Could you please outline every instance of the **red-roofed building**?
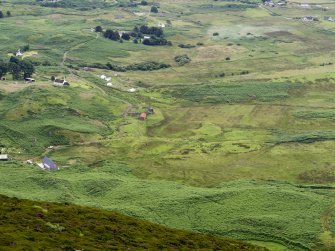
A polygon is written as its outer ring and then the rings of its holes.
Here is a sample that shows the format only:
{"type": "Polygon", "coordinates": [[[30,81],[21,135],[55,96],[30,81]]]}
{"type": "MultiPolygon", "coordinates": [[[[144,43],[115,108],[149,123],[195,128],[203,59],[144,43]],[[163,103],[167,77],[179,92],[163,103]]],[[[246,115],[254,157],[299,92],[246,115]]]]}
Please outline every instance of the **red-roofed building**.
{"type": "Polygon", "coordinates": [[[146,119],[147,115],[145,112],[142,112],[139,117],[139,119],[144,121],[146,119]]]}

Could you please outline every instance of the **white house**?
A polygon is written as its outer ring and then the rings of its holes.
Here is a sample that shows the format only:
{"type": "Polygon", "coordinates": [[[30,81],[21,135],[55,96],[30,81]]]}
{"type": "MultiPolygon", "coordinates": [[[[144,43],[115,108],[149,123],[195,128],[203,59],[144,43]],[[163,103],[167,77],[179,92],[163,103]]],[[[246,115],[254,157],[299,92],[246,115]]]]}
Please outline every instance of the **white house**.
{"type": "Polygon", "coordinates": [[[16,56],[19,57],[23,56],[25,54],[21,52],[19,48],[17,52],[16,51],[16,56]]]}
{"type": "Polygon", "coordinates": [[[8,161],[9,160],[9,156],[6,154],[0,154],[0,161],[8,161]]]}
{"type": "Polygon", "coordinates": [[[68,82],[64,79],[55,79],[53,85],[58,86],[69,86],[70,85],[69,82],[68,82]]]}

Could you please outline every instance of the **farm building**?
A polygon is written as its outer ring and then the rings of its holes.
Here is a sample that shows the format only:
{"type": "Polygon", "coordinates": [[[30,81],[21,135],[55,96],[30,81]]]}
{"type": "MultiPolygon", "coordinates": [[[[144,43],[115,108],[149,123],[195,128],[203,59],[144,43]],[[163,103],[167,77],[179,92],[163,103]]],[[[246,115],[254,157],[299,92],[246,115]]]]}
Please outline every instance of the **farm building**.
{"type": "Polygon", "coordinates": [[[329,16],[325,16],[324,19],[325,21],[334,22],[334,19],[333,18],[329,16]]]}
{"type": "Polygon", "coordinates": [[[0,161],[8,161],[9,159],[8,155],[6,154],[0,154],[0,161]]]}
{"type": "Polygon", "coordinates": [[[18,50],[15,55],[17,56],[15,57],[20,57],[24,55],[20,50],[19,48],[18,50]]]}
{"type": "Polygon", "coordinates": [[[31,78],[25,78],[25,81],[29,83],[35,82],[35,79],[31,78]]]}
{"type": "Polygon", "coordinates": [[[144,112],[142,112],[139,117],[139,120],[143,120],[142,121],[146,120],[147,116],[148,115],[144,112]]]}
{"type": "Polygon", "coordinates": [[[53,84],[56,86],[69,86],[70,85],[69,82],[68,82],[64,79],[55,79],[53,84]]]}
{"type": "Polygon", "coordinates": [[[42,161],[42,165],[44,169],[49,170],[57,170],[59,169],[55,163],[47,157],[44,157],[42,161]]]}
{"type": "Polygon", "coordinates": [[[154,114],[154,109],[152,107],[148,107],[147,110],[147,114],[154,114]]]}
{"type": "Polygon", "coordinates": [[[306,16],[301,19],[304,21],[318,21],[320,20],[316,17],[310,16],[306,16]]]}
{"type": "Polygon", "coordinates": [[[279,2],[278,1],[277,6],[282,7],[286,6],[288,4],[285,2],[279,2]]]}

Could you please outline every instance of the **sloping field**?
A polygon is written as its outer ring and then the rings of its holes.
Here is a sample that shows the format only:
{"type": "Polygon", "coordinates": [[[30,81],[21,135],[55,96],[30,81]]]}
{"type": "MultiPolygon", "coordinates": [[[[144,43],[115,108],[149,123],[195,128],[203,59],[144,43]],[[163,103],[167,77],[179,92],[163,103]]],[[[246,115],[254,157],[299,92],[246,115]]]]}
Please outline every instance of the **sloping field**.
{"type": "Polygon", "coordinates": [[[43,200],[73,203],[112,210],[171,227],[208,233],[246,240],[258,241],[281,244],[293,250],[314,250],[324,244],[321,237],[326,231],[334,232],[333,225],[323,225],[322,219],[325,213],[333,204],[333,188],[324,186],[296,186],[285,182],[267,181],[242,181],[223,183],[213,188],[199,188],[182,185],[174,182],[141,180],[131,175],[129,170],[123,163],[104,163],[93,168],[89,169],[77,167],[59,172],[45,172],[21,165],[16,162],[9,165],[1,165],[0,188],[3,194],[36,200],[43,200]]]}
{"type": "Polygon", "coordinates": [[[71,250],[76,249],[101,250],[105,250],[109,249],[118,250],[134,249],[139,250],[155,250],[159,249],[172,250],[213,250],[266,250],[245,243],[178,230],[169,229],[158,225],[134,219],[120,214],[107,211],[82,207],[68,204],[68,203],[59,204],[47,202],[37,202],[0,196],[1,219],[0,217],[1,227],[0,246],[1,250],[36,250],[40,249],[47,250],[71,250]]]}

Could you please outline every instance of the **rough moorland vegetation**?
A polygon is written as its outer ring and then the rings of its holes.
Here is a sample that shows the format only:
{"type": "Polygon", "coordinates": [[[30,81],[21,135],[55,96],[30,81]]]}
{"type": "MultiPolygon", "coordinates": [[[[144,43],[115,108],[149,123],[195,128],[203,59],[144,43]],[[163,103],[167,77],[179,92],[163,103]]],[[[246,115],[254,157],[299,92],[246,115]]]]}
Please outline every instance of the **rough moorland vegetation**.
{"type": "Polygon", "coordinates": [[[120,214],[107,211],[72,205],[67,203],[60,204],[48,202],[37,202],[26,200],[21,200],[0,195],[0,250],[7,250],[123,250],[217,250],[236,251],[240,250],[251,251],[256,251],[267,250],[252,245],[236,241],[210,236],[178,230],[169,229],[161,226],[144,221],[137,220],[120,214]]]}

